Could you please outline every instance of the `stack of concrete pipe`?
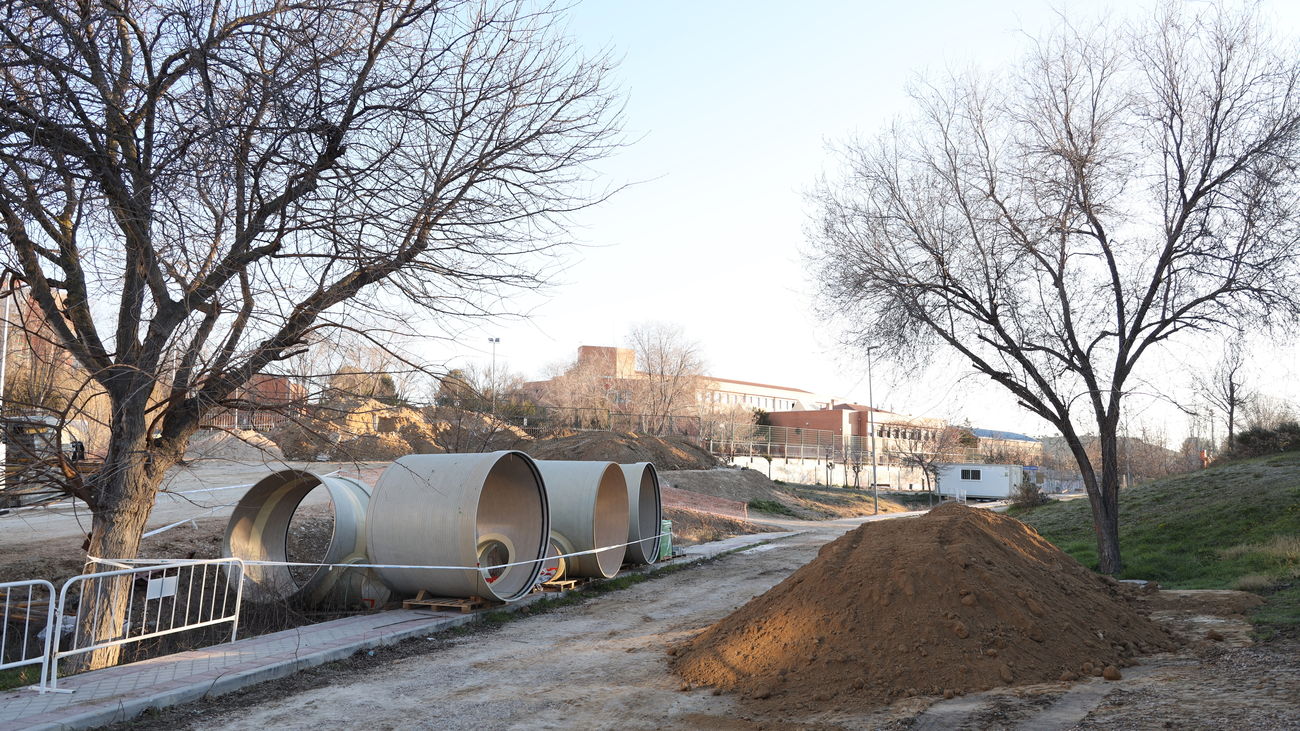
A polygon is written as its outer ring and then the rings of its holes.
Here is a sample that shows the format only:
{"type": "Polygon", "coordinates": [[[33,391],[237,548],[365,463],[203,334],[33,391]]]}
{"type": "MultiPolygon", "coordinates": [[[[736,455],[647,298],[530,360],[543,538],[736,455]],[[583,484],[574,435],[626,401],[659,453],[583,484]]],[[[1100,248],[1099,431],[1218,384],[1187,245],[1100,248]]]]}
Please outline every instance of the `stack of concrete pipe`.
{"type": "Polygon", "coordinates": [[[610,578],[624,562],[643,564],[656,560],[661,512],[658,477],[651,463],[626,465],[589,461],[536,461],[518,450],[471,454],[409,455],[391,463],[372,490],[356,480],[292,470],[273,474],[250,489],[235,510],[227,530],[225,554],[251,560],[285,561],[288,526],[300,501],[313,487],[326,486],[335,507],[335,531],[322,563],[360,563],[378,565],[372,569],[319,569],[299,586],[284,566],[252,566],[248,579],[269,596],[304,604],[369,605],[387,598],[387,591],[409,596],[422,591],[441,598],[478,596],[500,601],[522,599],[539,581],[570,577],[610,578]]]}

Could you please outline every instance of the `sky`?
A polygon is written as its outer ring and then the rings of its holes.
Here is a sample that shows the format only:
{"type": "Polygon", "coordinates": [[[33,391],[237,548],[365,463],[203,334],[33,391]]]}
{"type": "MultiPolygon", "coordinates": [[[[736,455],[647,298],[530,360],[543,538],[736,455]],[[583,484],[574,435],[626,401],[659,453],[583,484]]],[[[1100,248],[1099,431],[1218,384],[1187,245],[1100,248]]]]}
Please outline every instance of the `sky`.
{"type": "MultiPolygon", "coordinates": [[[[628,145],[599,168],[610,185],[633,184],[607,202],[575,216],[573,235],[585,245],[566,256],[566,266],[543,297],[528,296],[511,306],[529,317],[503,319],[465,332],[427,354],[453,365],[490,363],[489,337],[499,338],[496,366],[539,379],[550,365],[572,359],[579,345],[623,345],[630,327],[649,321],[674,323],[701,344],[710,375],[801,388],[840,399],[867,401],[866,365],[861,355],[839,345],[836,327],[818,318],[813,307],[814,288],[800,260],[809,208],[803,197],[821,173],[835,169],[829,145],[872,133],[907,109],[906,88],[920,76],[969,67],[998,68],[1014,61],[1026,38],[1050,26],[1060,9],[1085,18],[1129,8],[1131,3],[1102,1],[1061,3],[1042,0],[873,2],[634,2],[587,0],[569,10],[568,30],[579,44],[593,51],[609,47],[621,61],[614,78],[626,95],[625,126],[628,145]]],[[[895,411],[969,420],[977,425],[1043,435],[1050,429],[997,388],[952,367],[926,369],[877,363],[871,376],[875,403],[895,411]]],[[[1279,396],[1296,399],[1297,347],[1264,342],[1263,377],[1279,396]]],[[[1158,399],[1148,399],[1134,417],[1164,424],[1172,440],[1186,431],[1185,418],[1158,399]]],[[[1266,2],[1280,29],[1295,35],[1300,28],[1300,3],[1266,2]]],[[[1172,367],[1218,357],[1216,343],[1201,343],[1168,357],[1172,367]]]]}

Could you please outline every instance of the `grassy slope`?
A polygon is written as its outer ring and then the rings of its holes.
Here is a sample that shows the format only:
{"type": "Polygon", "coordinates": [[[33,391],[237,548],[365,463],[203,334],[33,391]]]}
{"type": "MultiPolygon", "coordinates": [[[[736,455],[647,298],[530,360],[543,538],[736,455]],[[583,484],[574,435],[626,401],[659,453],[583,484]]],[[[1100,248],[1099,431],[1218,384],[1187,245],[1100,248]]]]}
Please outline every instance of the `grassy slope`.
{"type": "MultiPolygon", "coordinates": [[[[1300,510],[1300,454],[1294,452],[1238,462],[1185,475],[1162,479],[1120,493],[1121,552],[1126,566],[1120,578],[1154,579],[1169,588],[1250,589],[1264,594],[1270,599],[1256,619],[1290,632],[1300,629],[1300,510]]],[[[1084,564],[1096,569],[1097,559],[1088,501],[1076,500],[1025,510],[1012,510],[1013,515],[1036,528],[1041,534],[1084,564]]]]}

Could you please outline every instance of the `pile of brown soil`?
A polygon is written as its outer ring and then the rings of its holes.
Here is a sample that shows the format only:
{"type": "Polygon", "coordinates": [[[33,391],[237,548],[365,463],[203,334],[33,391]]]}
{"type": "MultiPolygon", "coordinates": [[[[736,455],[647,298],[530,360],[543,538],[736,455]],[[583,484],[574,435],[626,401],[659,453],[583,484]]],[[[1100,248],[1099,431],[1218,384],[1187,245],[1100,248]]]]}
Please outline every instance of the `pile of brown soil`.
{"type": "Polygon", "coordinates": [[[665,471],[660,472],[661,483],[677,489],[745,503],[755,500],[783,503],[802,517],[813,518],[814,513],[799,510],[797,503],[786,494],[777,490],[773,482],[761,473],[750,469],[692,469],[665,471]]]}
{"type": "Polygon", "coordinates": [[[747,520],[749,516],[749,509],[747,503],[675,488],[661,480],[660,491],[661,502],[664,507],[672,507],[681,508],[693,511],[730,517],[742,520],[747,520]]]}
{"type": "Polygon", "coordinates": [[[1091,572],[1017,520],[986,511],[946,503],[920,518],[868,523],[823,547],[818,556],[781,583],[674,650],[673,668],[690,683],[738,692],[790,712],[874,707],[905,696],[983,690],[996,686],[1052,681],[1084,673],[1099,674],[1108,666],[1126,667],[1137,654],[1173,647],[1171,636],[1136,608],[1136,595],[1091,572]]]}
{"type": "Polygon", "coordinates": [[[560,438],[543,439],[517,447],[537,459],[558,460],[591,460],[610,461],[622,464],[651,461],[658,470],[705,469],[718,465],[717,458],[685,437],[641,435],[625,432],[591,431],[560,438]]]}

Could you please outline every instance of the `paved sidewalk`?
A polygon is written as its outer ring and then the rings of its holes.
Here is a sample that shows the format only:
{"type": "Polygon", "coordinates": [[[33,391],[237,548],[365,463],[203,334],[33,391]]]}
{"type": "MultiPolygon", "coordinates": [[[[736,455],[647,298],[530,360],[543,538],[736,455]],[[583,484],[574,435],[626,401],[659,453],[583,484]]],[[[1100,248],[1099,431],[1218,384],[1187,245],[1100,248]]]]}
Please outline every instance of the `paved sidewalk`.
{"type": "MultiPolygon", "coordinates": [[[[341,619],[68,677],[59,681],[60,689],[73,689],[73,693],[38,693],[32,690],[0,691],[0,731],[23,729],[70,729],[87,728],[130,719],[151,708],[175,705],[237,690],[256,683],[286,676],[299,670],[348,657],[358,651],[394,643],[412,637],[423,636],[480,620],[480,613],[439,612],[424,610],[395,610],[341,619]]],[[[673,564],[689,564],[749,546],[794,535],[788,532],[737,536],[722,541],[683,548],[681,557],[632,571],[649,571],[673,564]]],[[[497,609],[514,610],[555,594],[535,594],[526,599],[497,609]]]]}

